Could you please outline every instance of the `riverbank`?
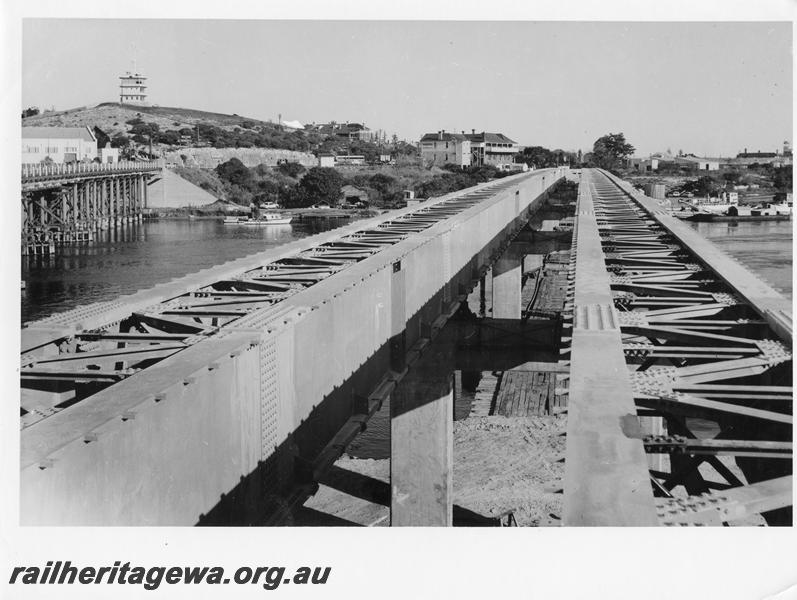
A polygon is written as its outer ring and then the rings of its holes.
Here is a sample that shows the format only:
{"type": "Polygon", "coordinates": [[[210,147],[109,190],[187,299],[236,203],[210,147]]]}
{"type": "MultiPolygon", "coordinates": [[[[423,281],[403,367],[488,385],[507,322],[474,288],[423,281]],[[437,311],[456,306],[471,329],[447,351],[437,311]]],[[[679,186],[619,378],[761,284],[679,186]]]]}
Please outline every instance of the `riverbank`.
{"type": "MultiPolygon", "coordinates": [[[[297,219],[308,218],[365,218],[378,215],[389,211],[382,209],[310,208],[295,208],[291,209],[278,209],[270,210],[262,209],[261,212],[273,212],[291,216],[297,219]]],[[[157,220],[222,220],[231,214],[227,212],[218,210],[210,212],[204,211],[200,208],[187,207],[174,209],[161,210],[144,215],[144,221],[157,220]]]]}

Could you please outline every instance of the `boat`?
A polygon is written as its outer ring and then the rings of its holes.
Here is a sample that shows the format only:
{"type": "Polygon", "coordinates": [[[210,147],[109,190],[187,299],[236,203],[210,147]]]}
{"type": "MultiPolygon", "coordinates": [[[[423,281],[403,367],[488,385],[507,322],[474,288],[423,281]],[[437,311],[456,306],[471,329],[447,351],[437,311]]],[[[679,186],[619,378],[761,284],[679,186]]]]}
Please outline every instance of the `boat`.
{"type": "Polygon", "coordinates": [[[284,215],[277,213],[265,213],[254,219],[247,217],[226,217],[223,224],[232,225],[258,226],[267,225],[276,225],[289,224],[293,218],[289,215],[284,215]]]}
{"type": "Polygon", "coordinates": [[[786,202],[777,204],[765,203],[760,205],[749,207],[735,205],[721,213],[701,211],[693,212],[686,220],[702,222],[725,221],[783,221],[791,219],[791,206],[786,202]]]}
{"type": "Polygon", "coordinates": [[[735,196],[729,199],[721,198],[697,198],[679,199],[679,203],[683,210],[699,213],[723,215],[732,208],[738,208],[738,198],[735,196]]]}

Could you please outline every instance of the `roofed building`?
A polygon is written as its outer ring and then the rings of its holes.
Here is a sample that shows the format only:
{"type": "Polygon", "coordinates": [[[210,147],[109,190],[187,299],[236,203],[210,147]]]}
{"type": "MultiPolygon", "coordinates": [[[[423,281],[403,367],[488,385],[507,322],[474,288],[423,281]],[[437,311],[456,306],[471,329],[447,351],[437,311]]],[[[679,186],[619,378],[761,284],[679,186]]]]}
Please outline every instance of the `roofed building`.
{"type": "Polygon", "coordinates": [[[147,78],[140,74],[127,72],[126,74],[120,77],[120,104],[134,104],[145,105],[147,96],[146,91],[147,87],[146,82],[147,78]]]}
{"type": "Polygon", "coordinates": [[[464,134],[449,133],[442,130],[435,133],[427,133],[420,140],[421,159],[426,166],[432,165],[441,166],[445,164],[454,164],[461,167],[472,165],[471,143],[464,134]]]}
{"type": "Polygon", "coordinates": [[[639,158],[627,158],[627,166],[635,171],[644,172],[649,172],[658,170],[659,161],[659,157],[639,158]]]}
{"type": "Polygon", "coordinates": [[[446,164],[454,164],[461,167],[472,166],[481,166],[487,164],[503,169],[514,163],[514,157],[520,150],[518,143],[501,133],[477,132],[473,129],[471,134],[461,133],[450,133],[442,130],[435,133],[427,133],[420,140],[421,157],[425,164],[441,165],[446,164]]]}
{"type": "Polygon", "coordinates": [[[333,121],[329,123],[325,123],[305,125],[305,129],[319,133],[323,135],[334,136],[346,139],[350,141],[356,140],[367,141],[375,141],[377,134],[363,124],[351,122],[339,123],[333,121]]]}
{"type": "Polygon", "coordinates": [[[719,170],[719,161],[715,159],[704,158],[692,156],[681,156],[674,159],[676,163],[687,166],[689,169],[699,171],[712,171],[719,170]]]}
{"type": "Polygon", "coordinates": [[[465,134],[465,136],[470,142],[472,158],[471,164],[478,166],[488,164],[496,166],[500,168],[504,165],[510,164],[514,162],[514,157],[519,151],[518,143],[501,133],[491,133],[485,132],[477,133],[473,129],[471,134],[465,134]]]}
{"type": "Polygon", "coordinates": [[[48,158],[55,163],[68,163],[86,160],[93,160],[98,157],[98,151],[97,140],[93,132],[87,127],[21,127],[22,153],[22,164],[39,164],[48,158]]]}

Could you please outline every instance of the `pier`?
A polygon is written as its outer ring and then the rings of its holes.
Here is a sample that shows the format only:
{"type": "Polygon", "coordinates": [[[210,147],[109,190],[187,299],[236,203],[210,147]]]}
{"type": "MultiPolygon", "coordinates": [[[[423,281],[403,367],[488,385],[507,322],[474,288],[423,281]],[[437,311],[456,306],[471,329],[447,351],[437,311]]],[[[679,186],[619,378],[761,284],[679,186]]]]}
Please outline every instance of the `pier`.
{"type": "Polygon", "coordinates": [[[44,165],[24,164],[21,170],[22,225],[21,239],[22,254],[52,254],[58,245],[93,241],[95,232],[141,221],[147,205],[147,184],[162,171],[162,164],[156,160],[110,164],[82,163],[44,165]]]}
{"type": "MultiPolygon", "coordinates": [[[[563,525],[646,525],[720,524],[750,515],[762,515],[772,525],[791,520],[791,306],[787,300],[649,199],[603,171],[547,169],[497,180],[196,273],[114,301],[94,304],[28,324],[22,331],[21,507],[23,524],[130,525],[259,524],[271,522],[290,498],[305,498],[386,399],[391,405],[391,525],[452,525],[452,403],[457,387],[455,359],[435,344],[446,322],[470,300],[483,307],[488,294],[492,313],[480,339],[526,326],[524,335],[560,346],[560,361],[504,370],[496,410],[507,417],[567,413],[563,525]],[[575,218],[555,234],[572,238],[567,251],[549,253],[542,264],[529,265],[529,219],[565,177],[580,184],[575,218]],[[692,430],[694,418],[712,419],[720,431],[709,439],[692,430]],[[681,485],[687,496],[672,494],[681,485]]],[[[140,182],[155,172],[143,169],[129,176],[140,182]]]]}

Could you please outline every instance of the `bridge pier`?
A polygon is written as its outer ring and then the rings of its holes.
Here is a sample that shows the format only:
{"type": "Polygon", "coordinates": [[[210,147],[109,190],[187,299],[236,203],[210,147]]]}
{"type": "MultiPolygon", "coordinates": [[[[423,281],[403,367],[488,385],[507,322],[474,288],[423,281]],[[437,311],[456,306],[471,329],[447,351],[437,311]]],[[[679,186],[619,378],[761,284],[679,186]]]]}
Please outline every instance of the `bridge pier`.
{"type": "Polygon", "coordinates": [[[453,355],[444,343],[438,344],[417,362],[409,374],[397,387],[391,397],[391,526],[451,526],[453,519],[453,410],[454,404],[453,355]]]}
{"type": "Polygon", "coordinates": [[[492,318],[497,319],[521,319],[521,308],[522,269],[523,257],[508,250],[495,264],[492,269],[492,318]]]}

